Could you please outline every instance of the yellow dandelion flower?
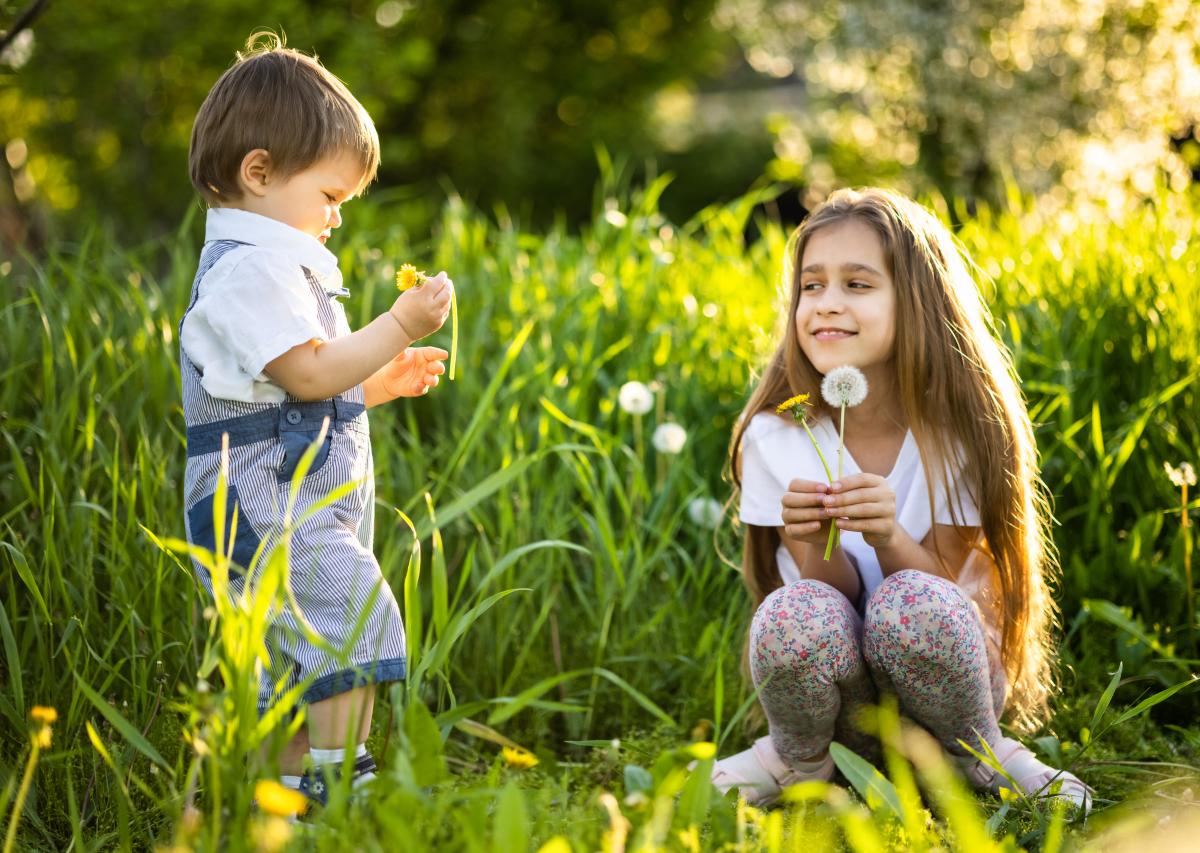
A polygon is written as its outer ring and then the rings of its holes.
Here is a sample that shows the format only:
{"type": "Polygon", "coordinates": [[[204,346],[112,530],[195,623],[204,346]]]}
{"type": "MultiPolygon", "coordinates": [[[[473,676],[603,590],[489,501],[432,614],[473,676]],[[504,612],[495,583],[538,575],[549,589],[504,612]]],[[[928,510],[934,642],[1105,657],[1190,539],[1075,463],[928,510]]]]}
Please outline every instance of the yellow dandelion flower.
{"type": "Polygon", "coordinates": [[[572,848],[568,840],[564,837],[560,835],[552,838],[539,848],[537,853],[572,853],[572,848]]]}
{"type": "Polygon", "coordinates": [[[39,748],[42,749],[47,749],[51,746],[52,734],[52,729],[48,726],[43,726],[35,732],[34,737],[39,748]]]}
{"type": "Polygon", "coordinates": [[[53,725],[57,720],[57,712],[55,708],[47,706],[35,706],[30,710],[32,720],[42,725],[53,725]]]}
{"type": "Polygon", "coordinates": [[[682,830],[677,830],[677,836],[681,845],[684,850],[694,853],[698,853],[701,849],[700,844],[700,835],[697,827],[694,824],[682,830]]]}
{"type": "Polygon", "coordinates": [[[802,422],[806,420],[807,414],[807,407],[811,405],[809,401],[810,394],[804,393],[792,397],[777,406],[776,413],[781,415],[786,412],[790,411],[797,422],[802,422]]]}
{"type": "Polygon", "coordinates": [[[265,821],[255,824],[252,830],[256,844],[256,848],[259,853],[274,853],[285,849],[292,836],[292,828],[287,819],[276,816],[269,816],[265,821]]]}
{"type": "Polygon", "coordinates": [[[396,288],[401,291],[406,291],[415,286],[418,287],[424,284],[427,277],[423,271],[419,271],[411,264],[405,264],[402,265],[396,275],[396,288]]]}
{"type": "Polygon", "coordinates": [[[267,779],[258,781],[255,786],[255,798],[260,808],[266,813],[281,817],[287,817],[304,812],[307,807],[308,801],[307,797],[298,791],[288,788],[276,781],[267,779]]]}
{"type": "Polygon", "coordinates": [[[691,758],[702,761],[714,758],[716,753],[716,747],[714,743],[710,742],[698,742],[689,745],[683,748],[684,754],[691,758]]]}
{"type": "Polygon", "coordinates": [[[502,755],[508,765],[521,769],[528,769],[540,763],[537,757],[525,749],[506,746],[502,748],[502,755]]]}

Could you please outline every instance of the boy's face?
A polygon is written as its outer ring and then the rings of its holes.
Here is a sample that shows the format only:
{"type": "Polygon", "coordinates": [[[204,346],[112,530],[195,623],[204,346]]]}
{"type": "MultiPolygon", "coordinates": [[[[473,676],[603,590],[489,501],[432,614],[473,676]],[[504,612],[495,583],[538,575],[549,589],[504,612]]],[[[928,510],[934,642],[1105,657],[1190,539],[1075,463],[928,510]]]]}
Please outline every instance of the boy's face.
{"type": "Polygon", "coordinates": [[[250,170],[249,181],[243,180],[243,195],[237,206],[284,223],[313,236],[323,244],[342,221],[340,206],[355,195],[362,178],[362,167],[358,159],[349,154],[339,153],[325,158],[305,169],[286,178],[281,178],[271,171],[269,163],[260,171],[250,170]]]}

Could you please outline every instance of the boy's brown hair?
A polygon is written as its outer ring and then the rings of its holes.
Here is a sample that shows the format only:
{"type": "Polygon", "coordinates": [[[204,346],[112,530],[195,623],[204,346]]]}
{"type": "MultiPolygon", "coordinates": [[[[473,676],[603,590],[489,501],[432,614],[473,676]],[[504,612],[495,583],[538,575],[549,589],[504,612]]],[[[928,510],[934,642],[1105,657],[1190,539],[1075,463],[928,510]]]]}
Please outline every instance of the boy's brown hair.
{"type": "Polygon", "coordinates": [[[286,179],[330,155],[344,153],[359,157],[363,175],[358,192],[375,178],[380,159],[379,139],[371,118],[347,87],[315,58],[284,46],[283,37],[269,31],[253,33],[247,41],[245,53],[238,52],[236,62],[219,78],[200,107],[193,126],[189,152],[190,181],[210,205],[219,205],[241,197],[236,175],[247,152],[261,148],[269,152],[273,169],[286,179]]]}

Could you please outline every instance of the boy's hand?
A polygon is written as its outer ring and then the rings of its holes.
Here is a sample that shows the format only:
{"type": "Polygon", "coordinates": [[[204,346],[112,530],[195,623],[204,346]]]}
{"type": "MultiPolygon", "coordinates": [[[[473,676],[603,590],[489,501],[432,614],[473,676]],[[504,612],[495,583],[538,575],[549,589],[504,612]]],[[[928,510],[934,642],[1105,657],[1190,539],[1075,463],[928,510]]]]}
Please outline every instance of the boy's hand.
{"type": "Polygon", "coordinates": [[[423,395],[439,383],[439,376],[445,372],[445,366],[442,362],[448,357],[448,353],[440,348],[432,347],[408,348],[377,372],[382,389],[391,397],[411,397],[423,395]]]}
{"type": "Polygon", "coordinates": [[[782,518],[786,535],[793,540],[810,544],[824,550],[832,518],[823,513],[824,499],[830,492],[830,487],[826,483],[795,479],[789,483],[789,489],[782,497],[782,518]]]}
{"type": "Polygon", "coordinates": [[[444,323],[449,313],[453,283],[443,270],[419,287],[413,287],[400,294],[389,311],[407,335],[414,341],[427,336],[438,330],[444,323]]]}

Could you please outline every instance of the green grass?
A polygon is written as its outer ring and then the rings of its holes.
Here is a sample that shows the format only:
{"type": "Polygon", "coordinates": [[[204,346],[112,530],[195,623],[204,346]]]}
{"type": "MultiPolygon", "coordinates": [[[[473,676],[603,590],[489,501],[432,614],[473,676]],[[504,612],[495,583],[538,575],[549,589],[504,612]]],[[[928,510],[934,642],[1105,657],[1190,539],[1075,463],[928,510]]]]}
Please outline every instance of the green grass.
{"type": "MultiPolygon", "coordinates": [[[[532,850],[560,835],[576,850],[600,849],[618,808],[629,825],[628,848],[785,849],[822,840],[863,850],[955,846],[982,831],[1002,845],[1050,849],[1094,831],[1024,803],[977,802],[938,782],[942,770],[919,741],[894,733],[888,774],[901,806],[893,815],[875,793],[858,801],[821,785],[797,793],[793,805],[764,815],[709,797],[704,767],[688,775],[691,740],[716,741],[721,755],[744,745],[747,690],[738,667],[749,604],[733,566],[739,545],[728,521],[715,533],[689,522],[689,499],[728,496],[722,473],[728,437],[756,366],[770,347],[784,234],[768,224],[753,244],[742,239],[754,197],[709,210],[682,228],[657,213],[661,183],[639,191],[608,182],[598,193],[596,220],[579,234],[560,227],[535,235],[499,216],[499,225],[451,200],[430,240],[417,240],[390,225],[397,204],[383,192],[353,206],[337,248],[349,287],[352,326],[366,322],[390,299],[390,272],[404,260],[454,276],[460,307],[458,378],[427,397],[371,412],[378,496],[376,554],[405,608],[414,678],[379,694],[372,745],[387,777],[364,806],[339,803],[295,834],[301,848],[532,850]],[[641,424],[615,407],[617,388],[630,378],[659,384],[655,410],[641,424]],[[685,426],[690,438],[678,458],[656,457],[648,436],[667,417],[685,426]],[[541,764],[521,772],[502,763],[497,737],[536,751],[541,764]],[[909,779],[912,766],[930,793],[923,805],[909,779]],[[403,515],[419,530],[419,553],[403,515]]],[[[0,264],[9,303],[0,312],[0,808],[6,833],[30,752],[30,707],[57,707],[53,746],[40,754],[17,829],[20,850],[268,847],[262,817],[250,813],[245,756],[262,738],[243,699],[254,651],[218,639],[263,614],[226,605],[216,617],[169,539],[182,537],[183,420],[179,402],[176,328],[196,266],[196,222],[170,240],[130,249],[98,230],[43,257],[0,264]]],[[[1056,507],[1064,576],[1058,595],[1064,620],[1063,694],[1038,747],[1075,765],[1104,801],[1125,801],[1136,814],[1197,762],[1200,739],[1193,688],[1121,720],[1138,702],[1188,678],[1198,656],[1187,623],[1180,499],[1162,463],[1200,462],[1197,385],[1200,284],[1200,202],[1166,195],[1120,222],[1062,222],[1021,207],[977,217],[959,235],[995,281],[987,296],[1023,377],[1056,507]],[[1123,671],[1104,717],[1094,717],[1118,664],[1123,671]]],[[[1134,820],[1109,807],[1092,824],[1134,820]]]]}

